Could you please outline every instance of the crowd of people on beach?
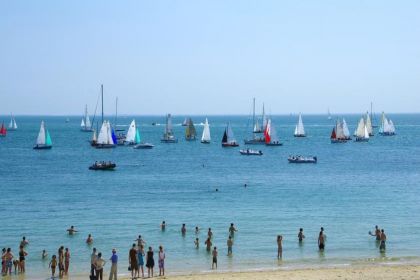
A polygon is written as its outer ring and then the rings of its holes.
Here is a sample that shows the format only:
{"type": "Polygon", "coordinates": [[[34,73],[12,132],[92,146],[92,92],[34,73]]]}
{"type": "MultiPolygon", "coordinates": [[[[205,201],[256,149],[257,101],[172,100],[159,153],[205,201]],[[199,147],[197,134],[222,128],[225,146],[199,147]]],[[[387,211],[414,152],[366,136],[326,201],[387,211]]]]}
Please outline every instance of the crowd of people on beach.
{"type": "MultiPolygon", "coordinates": [[[[153,249],[150,245],[145,253],[146,242],[140,234],[131,247],[128,254],[129,265],[128,269],[131,273],[131,279],[145,278],[145,265],[147,269],[147,278],[154,277],[155,258],[153,249]]],[[[14,273],[25,273],[25,259],[28,254],[24,249],[29,243],[24,236],[19,244],[19,255],[16,259],[12,252],[11,248],[2,248],[2,275],[11,275],[14,266],[14,273]]],[[[57,255],[52,255],[49,264],[52,279],[56,278],[56,270],[58,266],[58,277],[61,278],[68,275],[70,264],[70,249],[63,246],[59,246],[57,255]]],[[[90,258],[90,280],[103,280],[103,275],[104,267],[107,262],[102,258],[102,253],[93,248],[90,258]]],[[[213,246],[213,233],[211,228],[208,228],[207,237],[204,243],[206,250],[212,257],[211,269],[217,269],[218,251],[216,246],[213,246]]],[[[384,252],[386,248],[386,235],[384,230],[375,225],[375,232],[368,231],[369,235],[375,236],[380,252],[384,252]]],[[[115,247],[109,260],[111,264],[109,276],[109,280],[117,280],[118,264],[118,256],[115,247]]],[[[227,255],[232,257],[233,253],[234,238],[235,234],[238,230],[232,222],[228,230],[228,237],[226,242],[227,248],[227,255]]],[[[166,256],[162,245],[159,245],[158,258],[159,276],[165,276],[165,260],[166,256]]],[[[318,248],[320,252],[324,252],[327,238],[323,227],[321,227],[318,237],[318,248]]],[[[283,235],[277,235],[277,258],[282,260],[283,246],[283,235]]],[[[302,228],[300,228],[297,237],[299,243],[303,243],[305,236],[302,228]]],[[[78,232],[72,225],[67,231],[69,235],[73,235],[78,232]]],[[[186,224],[182,224],[181,229],[181,235],[185,237],[187,230],[186,224]]],[[[90,245],[93,244],[93,236],[89,234],[85,242],[90,245]]],[[[195,248],[199,249],[200,245],[200,241],[197,236],[194,241],[195,248]]],[[[48,258],[48,253],[44,249],[41,256],[44,261],[48,258]]],[[[161,231],[165,231],[167,224],[163,220],[160,226],[161,231]]],[[[195,230],[196,237],[200,232],[200,228],[196,225],[195,230]]]]}

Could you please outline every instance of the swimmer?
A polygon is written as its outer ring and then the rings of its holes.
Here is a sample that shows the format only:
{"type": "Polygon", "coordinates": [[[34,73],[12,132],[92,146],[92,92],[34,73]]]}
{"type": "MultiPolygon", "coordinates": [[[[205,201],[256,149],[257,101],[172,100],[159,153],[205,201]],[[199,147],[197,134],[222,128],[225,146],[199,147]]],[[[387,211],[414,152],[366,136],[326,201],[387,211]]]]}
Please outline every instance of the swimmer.
{"type": "Polygon", "coordinates": [[[88,234],[88,236],[86,240],[86,243],[90,245],[91,244],[93,243],[93,239],[91,235],[92,234],[88,234]]]}
{"type": "Polygon", "coordinates": [[[162,221],[161,226],[161,230],[164,231],[166,230],[166,222],[164,221],[162,221]]]}
{"type": "Polygon", "coordinates": [[[67,231],[69,235],[73,235],[74,233],[79,232],[74,228],[73,224],[68,230],[67,228],[67,231]]]}

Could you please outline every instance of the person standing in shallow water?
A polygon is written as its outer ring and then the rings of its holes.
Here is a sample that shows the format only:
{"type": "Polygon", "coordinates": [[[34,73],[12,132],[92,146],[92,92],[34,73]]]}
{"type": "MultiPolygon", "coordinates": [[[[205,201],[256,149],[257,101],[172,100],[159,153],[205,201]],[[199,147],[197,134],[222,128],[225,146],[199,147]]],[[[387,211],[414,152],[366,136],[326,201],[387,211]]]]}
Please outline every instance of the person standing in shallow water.
{"type": "Polygon", "coordinates": [[[149,247],[149,249],[147,253],[146,267],[148,268],[148,278],[153,277],[153,273],[154,265],[155,265],[152,247],[149,247]]]}
{"type": "Polygon", "coordinates": [[[95,262],[96,276],[96,280],[103,280],[103,269],[106,262],[102,258],[102,254],[99,252],[95,262]]]}
{"type": "Polygon", "coordinates": [[[229,233],[232,238],[233,238],[235,233],[237,230],[234,225],[234,223],[231,223],[229,229],[229,233]]]}
{"type": "Polygon", "coordinates": [[[282,243],[283,237],[280,235],[277,236],[278,253],[277,257],[278,259],[282,259],[282,243]]]}
{"type": "Polygon", "coordinates": [[[186,233],[186,225],[184,224],[182,224],[181,230],[181,234],[184,236],[186,233]]]}
{"type": "Polygon", "coordinates": [[[131,277],[134,278],[138,272],[138,268],[137,251],[135,248],[137,246],[134,244],[132,244],[132,247],[129,252],[129,262],[131,269],[131,277]]]}
{"type": "Polygon", "coordinates": [[[212,254],[213,258],[212,263],[212,268],[213,270],[215,266],[217,270],[217,258],[218,256],[217,247],[214,247],[212,254]]]}
{"type": "Polygon", "coordinates": [[[93,248],[91,256],[91,274],[90,276],[91,280],[94,280],[95,278],[95,264],[97,256],[96,252],[96,248],[93,248]]]}
{"type": "Polygon", "coordinates": [[[93,238],[91,234],[88,234],[88,236],[86,240],[86,242],[89,246],[90,245],[93,243],[93,238]]]}
{"type": "Polygon", "coordinates": [[[165,274],[164,264],[165,258],[166,257],[162,246],[159,246],[158,262],[159,266],[159,276],[164,276],[165,274]]]}
{"type": "Polygon", "coordinates": [[[62,278],[64,274],[64,248],[62,245],[58,250],[58,261],[59,273],[59,277],[62,278]]]}
{"type": "Polygon", "coordinates": [[[164,221],[162,221],[161,226],[161,230],[164,231],[166,230],[166,222],[164,221]]]}
{"type": "Polygon", "coordinates": [[[321,230],[319,234],[318,242],[318,246],[320,251],[324,251],[325,247],[325,237],[322,230],[321,230]]]}
{"type": "Polygon", "coordinates": [[[25,257],[28,255],[26,251],[25,251],[23,246],[21,244],[19,254],[19,270],[21,273],[25,273],[25,257]]]}
{"type": "Polygon", "coordinates": [[[57,264],[57,262],[56,255],[53,255],[51,260],[49,264],[49,268],[51,268],[51,272],[53,280],[55,277],[55,272],[57,264]]]}
{"type": "Polygon", "coordinates": [[[111,268],[109,276],[109,280],[117,280],[117,271],[118,259],[118,255],[116,253],[116,248],[112,249],[112,255],[110,259],[111,263],[111,268]]]}
{"type": "Polygon", "coordinates": [[[204,244],[206,245],[206,249],[209,253],[211,250],[212,243],[210,238],[208,237],[204,244]]]}
{"type": "Polygon", "coordinates": [[[228,256],[232,255],[232,253],[233,241],[231,236],[229,236],[227,242],[228,251],[227,254],[228,256]]]}
{"type": "Polygon", "coordinates": [[[384,252],[386,248],[386,239],[387,239],[386,235],[383,228],[382,230],[381,228],[380,243],[379,250],[382,252],[384,252]]]}
{"type": "MultiPolygon", "coordinates": [[[[141,271],[142,278],[144,278],[144,258],[145,254],[144,251],[144,247],[142,244],[138,249],[137,255],[138,257],[138,261],[139,271],[141,271]]],[[[139,272],[138,275],[139,277],[139,272]]]]}
{"type": "Polygon", "coordinates": [[[67,275],[68,275],[68,273],[70,262],[70,253],[68,248],[65,248],[64,259],[65,268],[64,269],[64,274],[67,275]]]}
{"type": "Polygon", "coordinates": [[[304,238],[305,238],[305,235],[303,233],[303,228],[300,228],[299,230],[298,237],[299,243],[302,243],[304,238]]]}

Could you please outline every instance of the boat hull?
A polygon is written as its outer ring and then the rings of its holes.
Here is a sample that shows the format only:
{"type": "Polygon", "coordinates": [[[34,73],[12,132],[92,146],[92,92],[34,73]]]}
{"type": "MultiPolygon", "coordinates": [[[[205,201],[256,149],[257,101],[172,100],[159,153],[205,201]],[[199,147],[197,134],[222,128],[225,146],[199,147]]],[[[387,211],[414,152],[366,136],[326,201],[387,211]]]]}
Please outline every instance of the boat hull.
{"type": "Polygon", "coordinates": [[[241,155],[254,156],[262,156],[263,154],[263,152],[262,151],[246,150],[241,150],[239,151],[241,155]]]}
{"type": "Polygon", "coordinates": [[[53,147],[50,145],[36,145],[32,148],[38,150],[43,150],[50,149],[53,147]]]}
{"type": "Polygon", "coordinates": [[[317,163],[317,157],[301,158],[298,157],[294,158],[290,158],[289,156],[288,161],[290,163],[317,163]]]}
{"type": "Polygon", "coordinates": [[[299,134],[295,134],[294,137],[303,138],[307,136],[305,135],[299,134]]]}
{"type": "Polygon", "coordinates": [[[135,149],[151,149],[155,146],[152,144],[148,143],[144,143],[142,144],[138,144],[132,147],[135,149]]]}
{"type": "Polygon", "coordinates": [[[211,142],[206,140],[202,140],[201,143],[204,144],[210,144],[211,142]]]}
{"type": "Polygon", "coordinates": [[[348,141],[345,139],[331,139],[331,143],[333,144],[338,143],[345,143],[348,141]]]}
{"type": "Polygon", "coordinates": [[[97,165],[95,164],[89,167],[89,170],[96,170],[109,171],[113,171],[115,169],[116,165],[117,164],[112,163],[112,164],[101,165],[97,165]]]}
{"type": "Polygon", "coordinates": [[[114,148],[117,146],[113,144],[95,144],[95,146],[94,147],[98,149],[107,149],[114,148]]]}
{"type": "Polygon", "coordinates": [[[239,144],[235,142],[236,143],[222,143],[222,147],[238,147],[239,145],[239,144]]]}
{"type": "Polygon", "coordinates": [[[270,142],[272,143],[267,143],[264,145],[269,146],[282,146],[283,144],[284,143],[276,142],[270,142]]]}
{"type": "Polygon", "coordinates": [[[384,136],[393,136],[396,134],[393,132],[387,132],[383,133],[385,132],[380,132],[379,135],[384,136]]]}
{"type": "Polygon", "coordinates": [[[178,139],[161,139],[161,143],[177,143],[178,141],[178,139]]]}
{"type": "Polygon", "coordinates": [[[356,137],[355,141],[358,142],[368,142],[369,140],[369,138],[364,138],[356,137]]]}
{"type": "Polygon", "coordinates": [[[94,131],[91,127],[91,129],[86,128],[85,130],[85,128],[81,128],[81,131],[84,132],[93,132],[94,131]]]}
{"type": "Polygon", "coordinates": [[[265,139],[252,139],[250,140],[244,140],[244,143],[247,145],[264,145],[265,143],[265,139]]]}

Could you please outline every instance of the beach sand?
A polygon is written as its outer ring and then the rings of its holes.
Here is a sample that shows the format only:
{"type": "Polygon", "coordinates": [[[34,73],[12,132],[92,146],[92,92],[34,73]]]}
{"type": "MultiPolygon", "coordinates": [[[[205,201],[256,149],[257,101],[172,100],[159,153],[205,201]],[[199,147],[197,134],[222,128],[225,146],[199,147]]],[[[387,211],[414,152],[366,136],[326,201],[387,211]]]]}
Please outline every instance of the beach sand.
{"type": "MultiPolygon", "coordinates": [[[[295,280],[337,280],[335,279],[346,280],[360,279],[379,280],[394,280],[399,279],[403,280],[420,279],[420,265],[391,265],[387,266],[383,265],[377,265],[373,266],[351,266],[344,268],[331,268],[309,269],[287,270],[256,271],[250,272],[217,272],[205,274],[198,274],[160,277],[160,279],[179,280],[242,280],[249,279],[276,280],[280,279],[295,280]]],[[[156,276],[159,272],[155,270],[156,276]]]]}

